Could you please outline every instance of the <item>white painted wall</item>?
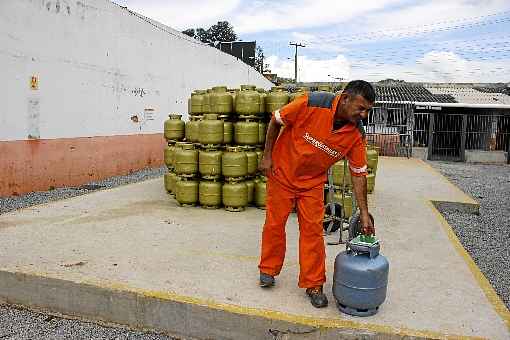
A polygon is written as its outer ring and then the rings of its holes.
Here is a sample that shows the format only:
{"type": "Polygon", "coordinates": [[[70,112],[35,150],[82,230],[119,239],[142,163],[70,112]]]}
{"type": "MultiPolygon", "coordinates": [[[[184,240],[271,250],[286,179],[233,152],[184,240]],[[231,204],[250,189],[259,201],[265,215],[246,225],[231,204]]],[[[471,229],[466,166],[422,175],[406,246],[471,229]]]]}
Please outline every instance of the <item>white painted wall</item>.
{"type": "Polygon", "coordinates": [[[272,85],[252,68],[231,56],[196,41],[168,27],[132,13],[107,0],[0,0],[0,140],[22,140],[31,135],[44,139],[75,137],[119,135],[162,132],[163,122],[171,111],[186,114],[188,97],[192,90],[221,85],[237,87],[241,84],[253,84],[267,89],[272,85]],[[38,76],[39,88],[33,91],[29,85],[32,76],[38,76]],[[144,119],[144,111],[147,107],[154,109],[153,120],[144,119]],[[136,124],[129,118],[136,114],[141,120],[136,124]]]}

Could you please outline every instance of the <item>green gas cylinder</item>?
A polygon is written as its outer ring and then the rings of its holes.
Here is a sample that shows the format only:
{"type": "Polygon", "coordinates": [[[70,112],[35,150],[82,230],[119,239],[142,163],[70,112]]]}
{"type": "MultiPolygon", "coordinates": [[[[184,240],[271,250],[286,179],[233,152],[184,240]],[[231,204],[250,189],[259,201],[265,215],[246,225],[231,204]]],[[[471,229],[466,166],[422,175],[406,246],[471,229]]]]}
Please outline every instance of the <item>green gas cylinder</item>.
{"type": "Polygon", "coordinates": [[[223,203],[227,211],[243,211],[248,204],[248,186],[243,182],[236,182],[230,183],[228,182],[224,184],[222,189],[223,203]]]}
{"type": "Polygon", "coordinates": [[[351,176],[348,164],[348,161],[343,159],[335,163],[332,167],[333,183],[335,186],[339,186],[348,188],[352,186],[351,181],[351,176]],[[344,177],[345,174],[345,179],[344,177]]]}
{"type": "Polygon", "coordinates": [[[260,94],[256,91],[254,86],[248,85],[241,85],[241,90],[236,96],[236,103],[235,110],[238,115],[242,116],[246,116],[257,115],[260,110],[260,94]]]}
{"type": "Polygon", "coordinates": [[[249,119],[241,120],[235,123],[234,128],[234,140],[236,144],[241,145],[257,145],[259,141],[259,123],[249,119]]]}
{"type": "Polygon", "coordinates": [[[218,181],[201,181],[199,185],[199,200],[200,204],[203,208],[216,209],[220,207],[222,203],[222,183],[218,181]]]}
{"type": "Polygon", "coordinates": [[[229,114],[233,111],[233,100],[231,94],[227,91],[227,87],[223,86],[217,86],[212,88],[212,92],[209,97],[210,108],[210,112],[224,115],[229,114]]]}
{"type": "Polygon", "coordinates": [[[223,152],[218,150],[201,150],[199,153],[199,171],[202,177],[206,179],[216,179],[220,177],[222,168],[221,163],[222,156],[223,152]]]}
{"type": "Polygon", "coordinates": [[[187,177],[193,177],[198,171],[198,151],[193,148],[195,147],[191,144],[184,144],[181,148],[176,150],[175,159],[175,171],[177,175],[187,177]]]}
{"type": "Polygon", "coordinates": [[[255,191],[254,196],[255,204],[258,208],[265,209],[266,203],[266,181],[267,181],[266,177],[262,176],[256,180],[255,183],[255,191]]]}
{"type": "Polygon", "coordinates": [[[246,153],[242,149],[238,147],[227,147],[225,152],[222,155],[222,173],[225,178],[230,179],[238,179],[243,178],[248,175],[247,168],[248,166],[246,153]]]}
{"type": "Polygon", "coordinates": [[[367,176],[367,192],[372,194],[375,188],[375,183],[376,175],[372,173],[369,173],[367,176]]]}
{"type": "Polygon", "coordinates": [[[378,153],[377,148],[372,146],[368,146],[366,151],[367,155],[367,162],[368,168],[370,173],[375,173],[377,172],[378,160],[378,153]]]}
{"type": "Polygon", "coordinates": [[[171,178],[170,178],[172,173],[168,172],[167,171],[164,175],[164,185],[166,190],[170,195],[173,191],[173,190],[171,182],[171,178]]]}
{"type": "Polygon", "coordinates": [[[204,90],[195,90],[192,94],[190,100],[191,107],[190,110],[190,114],[193,115],[201,115],[206,112],[209,112],[206,109],[207,96],[207,92],[204,90]]]}
{"type": "Polygon", "coordinates": [[[229,121],[223,120],[223,144],[227,145],[232,144],[234,135],[234,127],[233,123],[229,121]]]}
{"type": "Polygon", "coordinates": [[[169,186],[171,190],[171,193],[174,197],[175,195],[176,191],[176,183],[178,179],[177,175],[173,172],[170,172],[169,175],[169,186]]]}
{"type": "Polygon", "coordinates": [[[244,149],[247,157],[247,174],[248,176],[252,176],[256,174],[258,168],[258,164],[257,153],[254,151],[249,147],[245,147],[244,149]]]}
{"type": "Polygon", "coordinates": [[[170,170],[174,168],[175,164],[175,143],[170,143],[165,147],[164,154],[164,162],[168,169],[170,170]]]}
{"type": "Polygon", "coordinates": [[[267,131],[267,125],[264,121],[260,120],[258,123],[258,144],[260,145],[264,145],[267,131]]]}
{"type": "Polygon", "coordinates": [[[186,123],[185,130],[186,141],[192,143],[198,143],[199,141],[199,123],[202,118],[202,116],[191,116],[189,121],[186,123]]]}
{"type": "Polygon", "coordinates": [[[198,181],[191,179],[179,178],[176,182],[175,186],[176,200],[183,206],[194,206],[198,201],[198,181]]]}
{"type": "Polygon", "coordinates": [[[204,113],[210,113],[211,111],[210,98],[210,94],[211,96],[212,91],[211,89],[207,89],[205,94],[205,98],[203,106],[204,113]]]}
{"type": "Polygon", "coordinates": [[[255,151],[257,155],[257,167],[259,167],[261,163],[263,155],[263,150],[259,149],[256,149],[255,151]]]}
{"type": "Polygon", "coordinates": [[[184,129],[185,123],[181,119],[182,116],[178,114],[169,114],[169,118],[164,123],[164,136],[167,141],[172,141],[170,140],[178,141],[184,139],[184,129]]]}
{"type": "Polygon", "coordinates": [[[239,89],[230,89],[229,92],[232,97],[232,103],[233,111],[235,111],[236,105],[236,97],[239,91],[239,89]]]}
{"type": "Polygon", "coordinates": [[[255,185],[255,181],[250,179],[251,180],[246,180],[245,183],[247,185],[248,195],[248,202],[246,203],[251,204],[254,200],[254,195],[255,185]]]}
{"type": "Polygon", "coordinates": [[[343,200],[342,197],[342,192],[340,191],[335,191],[333,198],[335,202],[336,202],[342,205],[344,214],[344,217],[350,218],[352,216],[353,210],[353,204],[352,195],[349,193],[344,192],[343,195],[343,200]]]}
{"type": "Polygon", "coordinates": [[[289,96],[287,92],[282,88],[277,87],[273,87],[270,93],[267,94],[266,99],[266,112],[271,113],[279,109],[283,106],[287,104],[289,101],[289,96]]]}
{"type": "Polygon", "coordinates": [[[240,88],[241,91],[249,90],[254,91],[256,90],[256,86],[254,85],[241,85],[240,88]]]}
{"type": "Polygon", "coordinates": [[[205,114],[201,120],[198,125],[198,141],[203,145],[219,145],[223,143],[224,135],[224,123],[222,120],[218,120],[218,114],[205,114]]]}
{"type": "Polygon", "coordinates": [[[264,90],[265,89],[257,89],[257,93],[258,91],[260,96],[259,113],[260,115],[264,114],[266,112],[265,109],[265,102],[267,95],[264,90]]]}

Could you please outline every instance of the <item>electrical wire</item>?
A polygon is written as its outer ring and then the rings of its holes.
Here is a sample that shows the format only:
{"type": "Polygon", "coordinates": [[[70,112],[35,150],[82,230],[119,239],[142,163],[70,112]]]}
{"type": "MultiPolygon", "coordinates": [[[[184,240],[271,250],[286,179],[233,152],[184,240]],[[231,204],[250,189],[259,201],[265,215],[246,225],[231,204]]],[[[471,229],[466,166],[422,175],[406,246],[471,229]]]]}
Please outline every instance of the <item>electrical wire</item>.
{"type": "Polygon", "coordinates": [[[387,30],[381,31],[375,31],[363,34],[353,35],[349,35],[341,34],[327,37],[318,35],[316,40],[303,40],[309,44],[317,42],[323,43],[326,42],[341,42],[345,44],[351,42],[359,43],[360,41],[387,38],[399,38],[414,37],[420,35],[441,32],[447,32],[470,29],[483,26],[500,24],[510,22],[510,17],[505,17],[503,18],[487,21],[476,22],[472,23],[440,28],[436,29],[420,30],[401,32],[397,34],[390,34],[387,30]]]}

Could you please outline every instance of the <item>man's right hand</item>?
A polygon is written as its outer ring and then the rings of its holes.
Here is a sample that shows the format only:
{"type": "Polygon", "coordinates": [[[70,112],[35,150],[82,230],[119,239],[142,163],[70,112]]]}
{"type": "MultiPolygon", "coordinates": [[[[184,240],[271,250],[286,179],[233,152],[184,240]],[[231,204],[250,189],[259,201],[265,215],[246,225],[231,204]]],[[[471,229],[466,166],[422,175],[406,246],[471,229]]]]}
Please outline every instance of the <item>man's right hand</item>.
{"type": "Polygon", "coordinates": [[[364,235],[375,235],[375,227],[372,219],[368,213],[369,212],[365,213],[361,213],[360,219],[361,221],[361,230],[364,235]]]}
{"type": "Polygon", "coordinates": [[[270,156],[264,155],[259,166],[259,170],[267,177],[271,175],[272,173],[272,160],[270,156]]]}

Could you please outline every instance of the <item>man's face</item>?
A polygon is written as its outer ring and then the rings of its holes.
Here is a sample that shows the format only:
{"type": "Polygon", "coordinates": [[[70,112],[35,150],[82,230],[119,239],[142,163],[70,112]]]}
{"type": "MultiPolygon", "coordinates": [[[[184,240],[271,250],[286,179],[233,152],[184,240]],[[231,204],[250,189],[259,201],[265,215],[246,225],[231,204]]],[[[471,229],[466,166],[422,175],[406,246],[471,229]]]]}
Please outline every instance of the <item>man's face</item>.
{"type": "Polygon", "coordinates": [[[357,123],[360,119],[367,119],[369,110],[372,108],[373,104],[366,100],[363,96],[359,95],[352,95],[345,93],[341,95],[338,111],[337,109],[339,119],[347,120],[353,123],[357,123]]]}

